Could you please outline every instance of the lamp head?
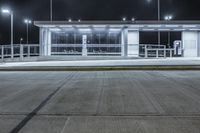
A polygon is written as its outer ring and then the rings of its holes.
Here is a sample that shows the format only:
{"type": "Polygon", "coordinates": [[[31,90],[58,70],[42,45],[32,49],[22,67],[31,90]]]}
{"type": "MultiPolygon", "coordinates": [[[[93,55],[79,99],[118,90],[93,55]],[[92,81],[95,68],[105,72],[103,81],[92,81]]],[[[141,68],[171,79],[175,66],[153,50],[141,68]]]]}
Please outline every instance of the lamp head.
{"type": "Polygon", "coordinates": [[[12,14],[11,10],[7,9],[2,9],[1,12],[5,14],[12,14]]]}
{"type": "Polygon", "coordinates": [[[25,18],[24,23],[29,24],[33,23],[32,22],[31,20],[27,19],[26,20],[25,18]]]}

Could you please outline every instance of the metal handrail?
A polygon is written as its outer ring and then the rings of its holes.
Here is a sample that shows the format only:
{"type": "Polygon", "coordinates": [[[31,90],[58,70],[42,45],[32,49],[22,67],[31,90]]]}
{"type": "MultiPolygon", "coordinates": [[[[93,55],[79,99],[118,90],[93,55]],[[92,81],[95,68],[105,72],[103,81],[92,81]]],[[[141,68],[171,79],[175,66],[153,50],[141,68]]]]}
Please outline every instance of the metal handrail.
{"type": "Polygon", "coordinates": [[[11,46],[12,45],[1,45],[0,48],[0,59],[3,60],[6,58],[12,58],[12,57],[16,58],[20,57],[22,60],[24,56],[28,57],[33,56],[39,56],[39,44],[14,44],[12,48],[11,46]],[[12,54],[11,50],[13,49],[14,52],[12,54]]]}

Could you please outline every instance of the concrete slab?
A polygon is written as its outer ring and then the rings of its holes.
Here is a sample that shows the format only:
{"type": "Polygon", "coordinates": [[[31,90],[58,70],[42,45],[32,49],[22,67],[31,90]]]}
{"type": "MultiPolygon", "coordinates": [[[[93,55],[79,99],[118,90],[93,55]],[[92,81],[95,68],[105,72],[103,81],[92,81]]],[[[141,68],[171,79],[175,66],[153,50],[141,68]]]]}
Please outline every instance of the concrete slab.
{"type": "Polygon", "coordinates": [[[200,132],[200,128],[199,126],[200,122],[200,118],[185,118],[159,117],[161,118],[153,117],[146,117],[148,118],[140,117],[72,117],[64,128],[64,132],[62,133],[134,133],[164,133],[198,133],[200,132]]]}
{"type": "Polygon", "coordinates": [[[0,133],[7,133],[11,132],[12,128],[13,128],[18,125],[19,122],[24,119],[25,116],[13,116],[15,115],[8,116],[4,116],[0,115],[0,133]]]}
{"type": "Polygon", "coordinates": [[[23,129],[20,130],[20,133],[63,133],[63,131],[62,131],[65,126],[65,124],[68,119],[68,117],[62,117],[56,116],[58,117],[52,116],[37,116],[35,117],[25,125],[23,129]]]}
{"type": "Polygon", "coordinates": [[[3,114],[20,114],[29,113],[33,110],[52,92],[57,88],[64,82],[71,72],[63,74],[61,73],[51,73],[51,74],[47,72],[41,73],[37,72],[31,73],[28,72],[24,73],[10,72],[6,73],[2,72],[0,75],[1,82],[0,83],[0,96],[1,94],[0,101],[0,113],[3,114]]]}

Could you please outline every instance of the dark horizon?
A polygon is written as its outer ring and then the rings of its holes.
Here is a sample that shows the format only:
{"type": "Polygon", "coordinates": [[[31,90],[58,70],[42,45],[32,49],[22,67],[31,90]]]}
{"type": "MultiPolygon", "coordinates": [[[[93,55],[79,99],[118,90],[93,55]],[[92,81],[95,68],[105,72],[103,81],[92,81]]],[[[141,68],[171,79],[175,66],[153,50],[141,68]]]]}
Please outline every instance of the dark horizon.
{"type": "MultiPolygon", "coordinates": [[[[125,16],[129,21],[133,16],[137,20],[157,20],[157,0],[151,0],[150,3],[145,0],[125,0],[121,1],[111,0],[103,0],[99,1],[91,0],[53,0],[53,20],[66,20],[70,18],[73,20],[79,20],[77,19],[86,20],[120,20],[125,16]]],[[[35,0],[0,0],[0,8],[7,7],[13,10],[14,14],[14,43],[19,43],[20,37],[24,38],[24,43],[26,40],[26,26],[23,22],[24,18],[29,18],[34,21],[37,20],[46,20],[46,21],[50,20],[50,15],[49,10],[50,0],[41,0],[43,1],[35,0]]],[[[164,0],[166,1],[161,0],[161,19],[163,19],[165,15],[172,14],[174,20],[200,20],[200,16],[199,14],[200,10],[199,5],[200,5],[200,1],[196,0],[164,0]]],[[[0,44],[10,44],[10,17],[2,14],[0,16],[0,44]]],[[[29,35],[30,35],[29,40],[30,43],[38,43],[39,37],[39,29],[32,24],[29,29],[30,30],[29,35]]]]}

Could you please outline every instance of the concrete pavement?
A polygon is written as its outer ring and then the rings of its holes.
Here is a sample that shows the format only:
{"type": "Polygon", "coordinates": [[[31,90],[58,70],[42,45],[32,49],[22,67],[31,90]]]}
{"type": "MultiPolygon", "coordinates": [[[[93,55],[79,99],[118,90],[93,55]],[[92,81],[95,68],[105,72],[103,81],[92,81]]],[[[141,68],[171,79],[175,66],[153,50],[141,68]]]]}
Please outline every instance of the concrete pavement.
{"type": "Polygon", "coordinates": [[[0,72],[0,133],[75,133],[132,133],[134,132],[141,133],[200,133],[200,83],[200,71],[108,71],[88,72],[83,72],[0,72]]]}

